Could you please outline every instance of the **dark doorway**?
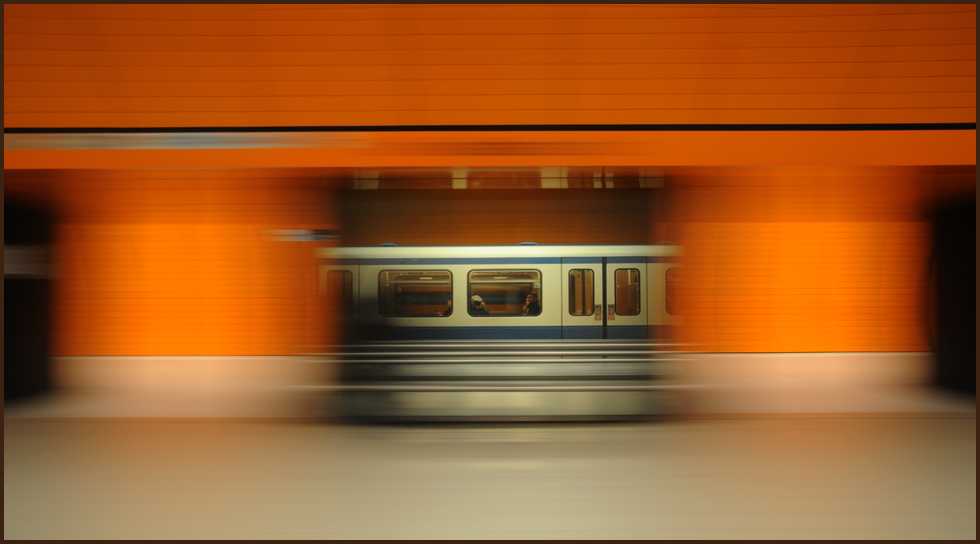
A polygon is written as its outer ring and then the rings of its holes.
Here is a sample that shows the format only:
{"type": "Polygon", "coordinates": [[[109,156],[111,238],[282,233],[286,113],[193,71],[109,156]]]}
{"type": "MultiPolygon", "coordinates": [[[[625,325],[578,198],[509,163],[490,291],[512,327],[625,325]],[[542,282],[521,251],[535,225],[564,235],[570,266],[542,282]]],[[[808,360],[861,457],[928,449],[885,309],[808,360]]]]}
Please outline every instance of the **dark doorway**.
{"type": "Polygon", "coordinates": [[[4,211],[4,401],[13,400],[43,393],[50,388],[51,280],[50,266],[53,229],[53,215],[41,206],[5,201],[4,211]]]}

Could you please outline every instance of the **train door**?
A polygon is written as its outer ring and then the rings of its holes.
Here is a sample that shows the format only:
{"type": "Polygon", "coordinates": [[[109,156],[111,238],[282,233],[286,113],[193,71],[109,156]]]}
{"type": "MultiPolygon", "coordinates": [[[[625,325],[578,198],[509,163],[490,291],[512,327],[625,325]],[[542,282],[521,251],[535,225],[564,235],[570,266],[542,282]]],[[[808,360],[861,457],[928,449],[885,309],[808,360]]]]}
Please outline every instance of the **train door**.
{"type": "Polygon", "coordinates": [[[673,329],[677,323],[676,293],[677,283],[680,279],[679,269],[680,265],[673,258],[667,257],[648,263],[647,267],[648,275],[644,284],[647,288],[648,317],[652,338],[663,341],[668,341],[673,338],[673,329]]]}
{"type": "Polygon", "coordinates": [[[632,258],[609,258],[604,260],[605,303],[606,339],[646,339],[649,335],[648,324],[649,304],[646,298],[645,286],[647,271],[646,259],[632,258]]]}
{"type": "Polygon", "coordinates": [[[359,294],[359,267],[355,264],[332,264],[320,266],[320,292],[326,299],[326,303],[331,316],[341,321],[353,321],[357,314],[359,294]]]}
{"type": "Polygon", "coordinates": [[[564,258],[562,262],[562,339],[603,339],[604,335],[603,278],[602,258],[564,258]]]}

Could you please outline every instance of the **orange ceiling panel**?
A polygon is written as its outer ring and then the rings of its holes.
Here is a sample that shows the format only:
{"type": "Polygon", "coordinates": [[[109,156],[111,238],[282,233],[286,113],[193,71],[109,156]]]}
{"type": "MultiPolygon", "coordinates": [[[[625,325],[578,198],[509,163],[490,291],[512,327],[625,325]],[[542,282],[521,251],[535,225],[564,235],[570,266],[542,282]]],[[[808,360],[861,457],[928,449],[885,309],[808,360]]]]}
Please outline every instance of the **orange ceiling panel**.
{"type": "Polygon", "coordinates": [[[976,5],[629,5],[426,6],[98,5],[14,5],[4,7],[4,127],[116,127],[563,124],[790,123],[976,123],[976,5]]]}

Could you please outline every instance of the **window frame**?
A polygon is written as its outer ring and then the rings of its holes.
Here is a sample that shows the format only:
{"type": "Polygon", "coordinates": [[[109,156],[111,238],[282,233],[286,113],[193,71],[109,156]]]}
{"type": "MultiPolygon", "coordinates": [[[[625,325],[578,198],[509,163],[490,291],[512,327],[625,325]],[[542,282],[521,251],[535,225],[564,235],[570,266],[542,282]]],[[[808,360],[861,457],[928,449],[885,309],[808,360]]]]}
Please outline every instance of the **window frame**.
{"type": "Polygon", "coordinates": [[[681,281],[679,277],[680,273],[680,267],[673,267],[667,269],[664,274],[664,305],[665,311],[668,315],[675,316],[679,315],[676,307],[677,289],[676,284],[681,281]],[[675,278],[671,279],[671,273],[676,274],[675,278]]]}
{"type": "Polygon", "coordinates": [[[569,291],[568,296],[569,304],[568,311],[570,316],[579,317],[587,317],[595,315],[595,271],[590,268],[576,268],[568,270],[569,291]],[[586,293],[586,286],[591,285],[591,304],[586,305],[585,302],[588,299],[582,301],[583,307],[588,306],[588,313],[579,314],[573,313],[573,308],[576,297],[573,292],[574,287],[572,274],[575,272],[583,272],[583,295],[586,293]],[[591,277],[589,281],[585,281],[586,272],[591,277]]]}
{"type": "Polygon", "coordinates": [[[631,268],[615,268],[613,274],[614,289],[613,291],[614,297],[613,303],[616,316],[636,316],[642,313],[642,287],[641,273],[639,269],[630,267],[631,268]],[[632,313],[621,313],[619,310],[619,295],[618,276],[620,271],[636,271],[636,312],[632,313]]]}
{"type": "MultiPolygon", "coordinates": [[[[431,285],[449,285],[447,300],[455,300],[454,291],[453,274],[451,270],[417,270],[395,269],[384,269],[379,271],[378,276],[378,311],[380,316],[384,318],[443,318],[450,317],[453,313],[455,309],[455,303],[445,315],[431,314],[415,314],[409,315],[392,313],[391,315],[385,314],[386,295],[383,286],[393,286],[399,284],[420,284],[421,282],[398,281],[382,280],[383,274],[413,274],[421,276],[427,274],[448,274],[448,280],[428,283],[431,285]]],[[[391,308],[393,313],[396,308],[392,292],[392,301],[391,308]]]]}
{"type": "Polygon", "coordinates": [[[489,269],[471,269],[467,271],[466,279],[467,293],[466,299],[467,311],[467,315],[474,318],[497,317],[520,317],[524,318],[541,316],[544,312],[542,296],[543,286],[543,273],[538,269],[518,269],[510,268],[506,269],[494,268],[489,269]],[[539,305],[541,309],[538,314],[532,315],[508,314],[492,313],[487,316],[474,315],[471,313],[470,298],[475,294],[482,296],[482,294],[473,292],[473,285],[472,274],[486,272],[502,275],[520,273],[533,273],[537,274],[537,279],[525,280],[501,280],[479,281],[475,283],[482,284],[491,284],[495,283],[502,284],[532,284],[531,292],[535,293],[539,305]],[[533,287],[536,282],[537,287],[533,287]]]}

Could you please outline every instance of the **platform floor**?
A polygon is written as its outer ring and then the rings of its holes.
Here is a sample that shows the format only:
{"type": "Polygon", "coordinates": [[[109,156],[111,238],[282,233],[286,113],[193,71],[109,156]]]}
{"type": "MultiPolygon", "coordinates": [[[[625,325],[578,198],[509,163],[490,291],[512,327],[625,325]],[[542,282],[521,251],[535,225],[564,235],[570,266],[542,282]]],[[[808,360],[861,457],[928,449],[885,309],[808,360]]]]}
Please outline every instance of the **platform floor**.
{"type": "Polygon", "coordinates": [[[58,419],[4,417],[4,538],[798,538],[976,539],[976,420],[974,415],[731,418],[606,425],[581,424],[401,427],[216,420],[58,419]]]}

